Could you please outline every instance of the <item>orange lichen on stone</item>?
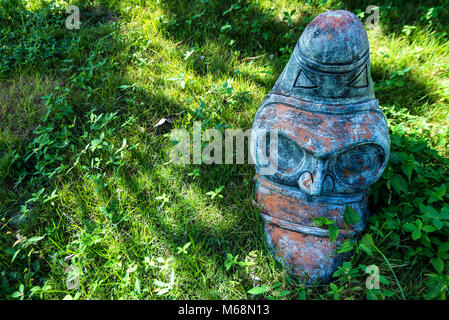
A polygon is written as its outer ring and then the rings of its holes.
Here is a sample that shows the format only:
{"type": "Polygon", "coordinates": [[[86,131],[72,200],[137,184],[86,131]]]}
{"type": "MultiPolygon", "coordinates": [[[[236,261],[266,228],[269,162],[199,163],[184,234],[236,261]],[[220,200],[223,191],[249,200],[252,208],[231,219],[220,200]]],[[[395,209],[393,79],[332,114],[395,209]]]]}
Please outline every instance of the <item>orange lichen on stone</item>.
{"type": "Polygon", "coordinates": [[[336,251],[341,242],[337,240],[331,243],[327,237],[322,237],[295,232],[267,223],[265,229],[268,245],[273,248],[275,253],[294,274],[303,277],[313,277],[318,271],[322,277],[335,267],[335,263],[339,261],[336,258],[336,251]]]}

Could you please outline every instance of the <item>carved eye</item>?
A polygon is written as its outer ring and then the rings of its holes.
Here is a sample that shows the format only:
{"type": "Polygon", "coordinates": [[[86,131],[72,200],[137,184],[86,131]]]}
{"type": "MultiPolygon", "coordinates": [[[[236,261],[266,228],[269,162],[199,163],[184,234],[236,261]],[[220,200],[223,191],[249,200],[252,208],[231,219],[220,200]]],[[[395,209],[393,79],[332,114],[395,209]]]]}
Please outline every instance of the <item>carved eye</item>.
{"type": "Polygon", "coordinates": [[[359,186],[368,184],[375,180],[381,172],[381,168],[385,161],[385,154],[382,148],[373,144],[364,144],[366,145],[361,145],[346,151],[337,156],[335,160],[334,167],[336,177],[346,184],[354,186],[359,186]]]}
{"type": "Polygon", "coordinates": [[[278,146],[277,150],[275,148],[275,143],[269,139],[271,135],[267,134],[267,150],[266,150],[270,164],[275,170],[279,174],[283,176],[290,176],[295,175],[302,166],[304,162],[305,155],[305,151],[297,145],[295,141],[287,136],[281,133],[277,134],[278,140],[278,146]],[[276,160],[276,155],[270,153],[271,151],[277,151],[277,161],[276,160]]]}
{"type": "Polygon", "coordinates": [[[294,88],[313,89],[318,88],[318,86],[310,80],[303,70],[299,70],[293,86],[294,86],[294,88]]]}
{"type": "Polygon", "coordinates": [[[349,87],[358,88],[367,88],[368,86],[368,74],[367,67],[366,67],[362,69],[362,70],[348,85],[349,87]]]}

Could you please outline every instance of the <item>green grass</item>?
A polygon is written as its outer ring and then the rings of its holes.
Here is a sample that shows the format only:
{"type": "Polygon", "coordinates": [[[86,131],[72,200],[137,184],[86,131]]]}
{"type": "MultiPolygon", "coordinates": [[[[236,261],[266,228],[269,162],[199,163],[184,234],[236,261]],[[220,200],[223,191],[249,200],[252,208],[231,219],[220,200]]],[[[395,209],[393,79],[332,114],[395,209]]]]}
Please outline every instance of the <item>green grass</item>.
{"type": "Polygon", "coordinates": [[[372,77],[375,82],[376,96],[387,116],[391,132],[392,152],[390,163],[381,180],[371,189],[371,217],[361,244],[349,243],[353,254],[336,273],[331,285],[306,286],[286,273],[268,253],[253,193],[254,168],[250,165],[175,165],[169,162],[170,143],[169,130],[176,127],[191,130],[194,121],[202,121],[205,128],[220,127],[249,128],[260,105],[284,67],[302,30],[317,14],[328,9],[345,8],[360,15],[370,3],[366,1],[255,1],[105,1],[83,1],[81,5],[81,30],[66,30],[65,23],[67,1],[15,1],[0,4],[0,237],[0,297],[10,299],[61,299],[65,297],[84,299],[251,299],[255,298],[312,299],[402,299],[402,292],[407,299],[445,298],[448,290],[449,244],[449,183],[448,162],[449,116],[449,12],[443,1],[423,1],[412,6],[407,1],[380,1],[380,26],[368,31],[371,48],[372,77]],[[379,267],[382,276],[380,290],[366,290],[364,269],[373,263],[379,267]],[[171,126],[152,129],[162,117],[184,111],[171,126]],[[81,286],[72,290],[68,268],[73,268],[81,286]],[[207,194],[223,186],[220,197],[207,194]],[[241,59],[262,56],[249,62],[241,59]]]}

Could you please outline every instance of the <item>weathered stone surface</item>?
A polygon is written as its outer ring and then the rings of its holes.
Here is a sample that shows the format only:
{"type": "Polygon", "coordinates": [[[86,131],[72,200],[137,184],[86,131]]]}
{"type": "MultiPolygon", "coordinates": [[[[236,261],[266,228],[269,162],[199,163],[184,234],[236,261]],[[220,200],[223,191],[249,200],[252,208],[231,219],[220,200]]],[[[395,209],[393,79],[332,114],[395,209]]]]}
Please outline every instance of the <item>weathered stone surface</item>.
{"type": "Polygon", "coordinates": [[[367,192],[370,186],[378,180],[385,168],[389,157],[390,147],[386,119],[375,98],[370,72],[369,43],[363,24],[354,14],[343,10],[335,10],[320,14],[307,26],[300,38],[289,61],[275,85],[258,110],[255,119],[251,141],[251,153],[256,165],[256,185],[257,201],[261,207],[267,243],[274,255],[290,270],[310,282],[320,280],[326,283],[342,261],[342,257],[336,250],[347,236],[354,237],[364,229],[368,217],[367,202],[367,192]],[[327,228],[315,226],[313,218],[324,217],[334,221],[339,229],[339,238],[330,243],[327,228]],[[279,133],[277,144],[277,163],[265,165],[261,162],[260,155],[267,154],[269,160],[274,159],[270,151],[270,140],[268,132],[275,129],[279,133]],[[346,205],[355,210],[361,218],[357,224],[348,226],[343,222],[346,205]],[[268,166],[273,170],[268,174],[261,171],[268,166]]]}

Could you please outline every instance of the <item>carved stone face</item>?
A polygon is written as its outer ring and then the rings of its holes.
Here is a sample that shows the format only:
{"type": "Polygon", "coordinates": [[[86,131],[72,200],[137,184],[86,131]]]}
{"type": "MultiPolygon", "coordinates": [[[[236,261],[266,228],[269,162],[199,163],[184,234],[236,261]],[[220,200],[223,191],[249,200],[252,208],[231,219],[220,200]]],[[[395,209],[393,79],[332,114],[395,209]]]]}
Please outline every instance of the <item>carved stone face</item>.
{"type": "Polygon", "coordinates": [[[375,97],[370,72],[368,39],[363,25],[355,15],[346,11],[338,10],[326,12],[316,17],[306,28],[300,38],[290,60],[275,85],[258,110],[253,127],[257,133],[252,135],[251,152],[256,165],[256,182],[257,200],[262,209],[268,246],[282,262],[296,274],[309,276],[309,282],[318,278],[326,282],[343,258],[336,253],[337,246],[344,240],[344,236],[353,235],[364,228],[368,216],[367,207],[367,189],[379,179],[387,163],[389,155],[389,143],[387,123],[375,97]],[[326,229],[314,225],[314,218],[324,217],[335,221],[340,230],[340,237],[331,243],[326,229]],[[353,208],[362,219],[354,226],[345,226],[344,215],[346,206],[353,208]],[[277,148],[271,146],[270,130],[277,130],[277,148]],[[261,160],[260,155],[268,155],[268,162],[261,160]]]}

